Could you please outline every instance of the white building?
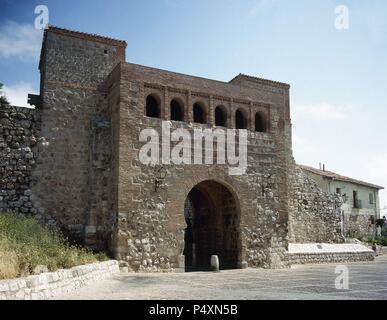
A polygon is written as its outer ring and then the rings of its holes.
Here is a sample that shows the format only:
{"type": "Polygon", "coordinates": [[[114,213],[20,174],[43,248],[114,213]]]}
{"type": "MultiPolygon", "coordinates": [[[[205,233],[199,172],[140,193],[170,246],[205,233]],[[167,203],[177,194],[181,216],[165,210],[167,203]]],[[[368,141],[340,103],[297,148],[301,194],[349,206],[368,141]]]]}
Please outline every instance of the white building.
{"type": "Polygon", "coordinates": [[[383,187],[366,182],[343,176],[324,169],[317,169],[308,166],[300,165],[300,168],[325,191],[341,195],[343,200],[342,208],[342,226],[343,234],[347,237],[358,237],[356,238],[366,237],[375,230],[375,221],[381,217],[380,213],[379,190],[385,189],[383,187]]]}

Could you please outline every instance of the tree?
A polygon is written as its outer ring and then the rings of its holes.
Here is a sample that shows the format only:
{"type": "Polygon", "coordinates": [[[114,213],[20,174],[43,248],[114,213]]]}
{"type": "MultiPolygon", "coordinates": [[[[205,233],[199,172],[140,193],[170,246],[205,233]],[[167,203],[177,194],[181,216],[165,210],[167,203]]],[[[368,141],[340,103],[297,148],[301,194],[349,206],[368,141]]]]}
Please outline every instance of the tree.
{"type": "Polygon", "coordinates": [[[0,107],[6,106],[9,105],[9,100],[8,102],[7,98],[3,92],[3,85],[4,84],[0,83],[0,107]]]}

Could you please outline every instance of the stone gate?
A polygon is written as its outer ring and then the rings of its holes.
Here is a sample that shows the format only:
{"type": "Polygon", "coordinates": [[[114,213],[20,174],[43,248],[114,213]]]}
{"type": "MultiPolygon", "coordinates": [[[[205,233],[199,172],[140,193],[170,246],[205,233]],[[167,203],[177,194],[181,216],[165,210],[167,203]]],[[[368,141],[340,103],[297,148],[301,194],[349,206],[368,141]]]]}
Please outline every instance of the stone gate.
{"type": "MultiPolygon", "coordinates": [[[[219,255],[221,268],[240,268],[243,262],[252,267],[284,267],[288,265],[287,251],[289,242],[340,242],[338,198],[321,191],[295,164],[292,155],[291,127],[288,84],[240,74],[227,83],[133,64],[125,61],[126,42],[105,37],[50,26],[45,30],[39,67],[41,76],[40,95],[30,97],[35,110],[12,107],[1,111],[1,208],[35,216],[44,222],[55,223],[75,239],[92,248],[109,250],[117,259],[126,261],[134,271],[157,271],[183,268],[203,271],[209,267],[209,258],[213,253],[219,255]],[[247,133],[247,171],[241,175],[230,175],[226,164],[143,164],[139,159],[139,151],[144,144],[139,138],[142,130],[151,128],[161,134],[163,122],[168,123],[172,130],[179,128],[191,133],[197,128],[242,131],[247,133]],[[23,123],[23,115],[27,114],[29,125],[23,123]],[[27,166],[20,168],[28,154],[27,166]],[[23,183],[17,182],[20,176],[24,177],[23,183]]],[[[205,154],[206,145],[201,138],[192,142],[192,152],[199,144],[205,154]]],[[[160,140],[160,150],[168,142],[160,140]]]]}

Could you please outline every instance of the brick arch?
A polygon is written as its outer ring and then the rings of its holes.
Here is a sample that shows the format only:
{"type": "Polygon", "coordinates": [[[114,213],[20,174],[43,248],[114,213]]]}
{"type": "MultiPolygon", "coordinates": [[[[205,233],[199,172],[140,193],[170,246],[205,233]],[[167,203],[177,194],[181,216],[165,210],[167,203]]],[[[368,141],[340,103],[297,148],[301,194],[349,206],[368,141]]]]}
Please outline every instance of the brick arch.
{"type": "Polygon", "coordinates": [[[254,130],[257,132],[268,132],[268,123],[267,116],[264,112],[260,111],[257,111],[254,115],[254,130]]]}
{"type": "MultiPolygon", "coordinates": [[[[245,197],[251,197],[249,188],[244,182],[239,182],[232,177],[224,173],[222,169],[204,170],[198,170],[193,168],[186,170],[185,175],[189,177],[189,179],[185,179],[177,186],[171,186],[168,190],[168,198],[173,196],[173,200],[167,202],[166,206],[166,210],[170,212],[171,216],[170,225],[170,230],[182,230],[185,226],[185,221],[182,213],[184,209],[184,203],[188,194],[192,189],[194,187],[200,183],[209,180],[214,181],[225,186],[232,194],[238,203],[239,213],[242,221],[247,211],[255,211],[241,202],[241,195],[245,195],[245,197]]],[[[249,203],[249,201],[245,201],[245,203],[249,203]]]]}
{"type": "Polygon", "coordinates": [[[178,97],[172,97],[170,100],[170,119],[176,121],[186,121],[187,117],[186,113],[186,109],[185,104],[182,98],[178,97]],[[173,109],[175,108],[179,108],[180,116],[181,117],[175,117],[175,112],[173,109]]]}
{"type": "Polygon", "coordinates": [[[204,124],[208,124],[209,122],[209,117],[208,106],[203,100],[197,99],[199,100],[194,101],[192,105],[192,118],[193,122],[201,123],[204,124]],[[202,113],[202,120],[200,121],[198,121],[199,119],[195,117],[200,117],[194,113],[197,113],[194,111],[201,109],[202,113]]]}
{"type": "Polygon", "coordinates": [[[232,187],[223,181],[215,179],[205,179],[193,186],[186,196],[182,213],[186,220],[184,251],[186,266],[186,270],[207,270],[210,266],[210,257],[214,254],[218,255],[221,269],[239,268],[242,255],[240,220],[241,213],[239,201],[236,192],[232,187]],[[189,209],[191,218],[187,219],[188,214],[183,210],[187,210],[187,202],[190,204],[189,209]]]}
{"type": "Polygon", "coordinates": [[[162,101],[161,97],[158,92],[153,91],[149,93],[148,92],[145,96],[144,107],[144,115],[149,117],[160,118],[162,117],[162,101]]]}
{"type": "MultiPolygon", "coordinates": [[[[234,197],[238,203],[238,207],[240,206],[239,201],[238,193],[231,183],[228,182],[223,179],[219,178],[215,176],[209,176],[205,177],[196,177],[196,179],[191,179],[190,183],[186,183],[182,186],[183,190],[184,198],[186,198],[187,197],[189,192],[197,185],[203,182],[210,181],[212,181],[222,185],[229,190],[229,191],[234,197]]],[[[184,205],[184,203],[181,208],[182,210],[184,205]]]]}
{"type": "Polygon", "coordinates": [[[215,125],[218,126],[228,127],[228,109],[223,105],[217,105],[214,111],[215,125]]]}
{"type": "Polygon", "coordinates": [[[235,122],[235,128],[238,129],[249,129],[249,125],[250,121],[248,112],[244,109],[246,108],[239,107],[235,112],[235,118],[234,116],[235,122]]]}

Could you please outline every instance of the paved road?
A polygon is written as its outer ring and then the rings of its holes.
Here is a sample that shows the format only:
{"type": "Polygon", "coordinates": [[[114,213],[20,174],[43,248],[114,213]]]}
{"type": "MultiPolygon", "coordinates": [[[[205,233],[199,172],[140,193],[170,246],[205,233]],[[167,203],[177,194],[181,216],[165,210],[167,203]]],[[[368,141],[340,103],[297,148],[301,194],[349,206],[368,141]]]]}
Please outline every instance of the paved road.
{"type": "Polygon", "coordinates": [[[272,270],[252,269],[223,271],[219,273],[208,273],[204,272],[163,274],[120,274],[110,279],[101,281],[64,296],[59,297],[59,299],[181,299],[233,299],[366,299],[382,299],[387,300],[387,255],[376,257],[374,262],[347,263],[349,274],[349,290],[336,290],[335,285],[335,279],[339,275],[335,273],[336,264],[294,266],[290,269],[272,270]]]}

